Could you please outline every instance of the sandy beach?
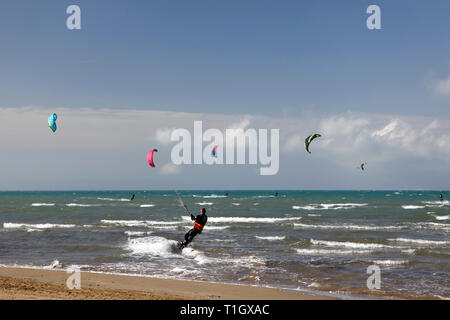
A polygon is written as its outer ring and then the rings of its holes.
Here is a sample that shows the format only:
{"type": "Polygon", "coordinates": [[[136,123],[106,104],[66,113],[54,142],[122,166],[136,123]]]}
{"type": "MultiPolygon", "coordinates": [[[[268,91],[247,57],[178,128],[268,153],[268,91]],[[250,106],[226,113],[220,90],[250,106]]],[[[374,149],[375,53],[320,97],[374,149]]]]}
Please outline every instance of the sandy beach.
{"type": "Polygon", "coordinates": [[[81,272],[81,289],[75,289],[69,290],[66,285],[67,279],[70,275],[64,270],[53,270],[1,267],[0,272],[0,299],[5,300],[85,300],[89,299],[98,300],[185,300],[299,300],[315,300],[330,299],[329,297],[323,296],[299,294],[282,290],[271,288],[237,285],[156,278],[133,276],[116,275],[81,272]]]}

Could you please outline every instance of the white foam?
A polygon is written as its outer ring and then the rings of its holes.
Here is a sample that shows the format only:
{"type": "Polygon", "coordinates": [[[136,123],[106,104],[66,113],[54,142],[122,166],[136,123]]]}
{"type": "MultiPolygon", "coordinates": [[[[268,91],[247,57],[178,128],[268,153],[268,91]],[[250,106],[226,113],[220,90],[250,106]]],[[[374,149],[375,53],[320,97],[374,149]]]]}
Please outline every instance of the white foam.
{"type": "Polygon", "coordinates": [[[8,228],[13,229],[23,228],[38,229],[42,229],[63,228],[73,228],[77,226],[73,224],[52,224],[48,223],[42,224],[35,224],[15,223],[6,223],[6,221],[3,225],[3,228],[8,229],[8,228]]]}
{"type": "Polygon", "coordinates": [[[98,200],[109,201],[114,201],[127,202],[132,200],[124,198],[119,199],[109,198],[97,198],[98,200]]]}
{"type": "Polygon", "coordinates": [[[73,203],[69,203],[67,204],[66,205],[66,206],[71,207],[88,207],[101,206],[98,204],[83,204],[73,203]]]}
{"type": "Polygon", "coordinates": [[[450,215],[442,216],[434,215],[435,219],[438,220],[449,220],[450,215]]]}
{"type": "Polygon", "coordinates": [[[434,296],[442,300],[450,300],[450,297],[445,297],[435,294],[434,295],[434,296]]]}
{"type": "Polygon", "coordinates": [[[378,265],[388,265],[386,266],[393,265],[400,265],[408,263],[408,260],[373,260],[372,262],[378,265]]]}
{"type": "Polygon", "coordinates": [[[450,201],[446,200],[440,201],[441,200],[437,200],[435,201],[422,201],[422,203],[427,204],[429,206],[436,206],[441,207],[446,205],[450,205],[450,201]]]}
{"type": "MultiPolygon", "coordinates": [[[[316,282],[312,282],[312,283],[308,285],[308,287],[317,288],[321,287],[321,286],[320,284],[316,282]]],[[[298,289],[300,289],[299,287],[298,289]]]]}
{"type": "Polygon", "coordinates": [[[446,245],[450,244],[450,241],[438,241],[434,240],[416,239],[400,238],[396,238],[394,239],[388,239],[389,241],[400,242],[417,244],[422,245],[446,245]]]}
{"type": "Polygon", "coordinates": [[[101,220],[102,223],[109,224],[113,224],[121,226],[128,226],[132,227],[139,226],[146,226],[146,222],[145,221],[137,220],[101,220]]]}
{"type": "Polygon", "coordinates": [[[181,221],[163,221],[141,220],[101,220],[102,223],[108,224],[112,224],[120,226],[131,226],[129,227],[144,226],[150,227],[159,226],[171,226],[183,224],[185,223],[181,221]]]}
{"type": "Polygon", "coordinates": [[[211,240],[207,240],[205,241],[218,242],[236,242],[236,240],[232,239],[209,239],[211,240]]]}
{"type": "Polygon", "coordinates": [[[277,241],[284,240],[285,238],[285,236],[255,236],[255,238],[263,240],[273,241],[277,241]]]}
{"type": "Polygon", "coordinates": [[[308,216],[317,217],[321,216],[321,214],[307,214],[308,216]]]}
{"type": "Polygon", "coordinates": [[[170,226],[156,225],[152,225],[147,227],[154,229],[173,230],[177,230],[178,228],[178,226],[170,226]]]}
{"type": "Polygon", "coordinates": [[[201,265],[202,264],[212,263],[218,261],[215,259],[209,258],[199,251],[191,248],[192,247],[187,247],[182,250],[182,255],[197,262],[197,263],[201,265]]]}
{"type": "Polygon", "coordinates": [[[143,204],[139,206],[142,208],[154,207],[156,205],[152,204],[143,204]]]}
{"type": "Polygon", "coordinates": [[[397,230],[407,228],[406,226],[386,226],[364,225],[315,225],[298,223],[294,223],[294,227],[297,227],[309,229],[340,229],[361,230],[397,230]]]}
{"type": "Polygon", "coordinates": [[[132,250],[132,254],[143,255],[161,256],[166,257],[173,256],[172,250],[172,246],[176,246],[176,241],[167,239],[162,237],[154,236],[145,237],[129,239],[125,249],[132,250]]]}
{"type": "Polygon", "coordinates": [[[53,269],[57,267],[61,267],[61,265],[59,261],[58,260],[54,260],[50,265],[42,267],[44,268],[42,269],[53,269]]]}
{"type": "Polygon", "coordinates": [[[200,270],[196,269],[191,269],[193,268],[188,269],[179,267],[175,267],[169,271],[171,272],[169,273],[173,273],[178,275],[182,274],[184,275],[197,274],[201,272],[200,270]]]}
{"type": "Polygon", "coordinates": [[[31,206],[39,207],[42,206],[53,206],[56,204],[54,203],[32,203],[31,206]]]}
{"type": "Polygon", "coordinates": [[[225,198],[228,196],[222,195],[217,195],[213,194],[211,195],[202,197],[205,198],[225,198]]]}
{"type": "Polygon", "coordinates": [[[262,266],[266,264],[266,260],[263,258],[250,255],[251,256],[246,256],[239,258],[222,260],[222,262],[227,262],[229,263],[242,265],[246,267],[249,267],[249,265],[260,266],[262,266]]]}
{"type": "Polygon", "coordinates": [[[337,247],[358,248],[369,249],[388,248],[392,248],[391,246],[383,245],[384,244],[370,243],[364,243],[348,242],[334,241],[330,241],[318,240],[310,239],[310,242],[314,245],[321,245],[333,247],[337,247]]]}
{"type": "Polygon", "coordinates": [[[450,232],[450,224],[446,224],[433,222],[426,222],[424,223],[419,223],[413,224],[415,228],[426,229],[439,230],[443,231],[450,232]]]}
{"type": "Polygon", "coordinates": [[[123,232],[129,236],[139,236],[148,235],[154,233],[151,231],[144,232],[142,231],[124,231],[126,232],[123,232]]]}
{"type": "Polygon", "coordinates": [[[170,271],[170,272],[177,273],[183,273],[188,271],[189,270],[182,268],[176,267],[171,270],[170,271]]]}
{"type": "Polygon", "coordinates": [[[339,250],[319,249],[296,249],[296,250],[298,254],[311,255],[342,255],[361,254],[370,254],[374,252],[373,250],[339,250]]]}
{"type": "Polygon", "coordinates": [[[232,203],[232,205],[236,206],[240,206],[240,203],[232,203]]]}
{"type": "Polygon", "coordinates": [[[333,203],[329,204],[323,203],[319,203],[321,204],[311,204],[304,206],[292,206],[292,209],[299,210],[341,210],[352,209],[360,207],[363,207],[369,205],[366,203],[333,203]]]}
{"type": "Polygon", "coordinates": [[[193,197],[196,197],[207,198],[205,199],[210,198],[225,198],[228,196],[222,195],[218,195],[212,194],[210,195],[203,196],[201,195],[193,195],[193,197]]]}
{"type": "Polygon", "coordinates": [[[402,205],[402,208],[406,210],[410,210],[419,209],[425,208],[425,206],[411,205],[402,205]]]}
{"type": "Polygon", "coordinates": [[[259,276],[256,276],[246,275],[237,279],[239,280],[237,281],[249,281],[260,282],[261,280],[259,276]]]}
{"type": "Polygon", "coordinates": [[[213,205],[213,202],[199,202],[195,204],[202,205],[213,205]]]}
{"type": "MultiPolygon", "coordinates": [[[[223,223],[273,223],[285,221],[293,221],[302,219],[302,217],[279,218],[270,218],[250,217],[208,217],[208,222],[223,223]]],[[[185,220],[191,220],[189,217],[183,216],[182,219],[185,220]]]]}
{"type": "MultiPolygon", "coordinates": [[[[230,228],[230,226],[210,226],[206,225],[204,230],[224,230],[230,228]]],[[[187,227],[190,228],[192,227],[187,227]]]]}

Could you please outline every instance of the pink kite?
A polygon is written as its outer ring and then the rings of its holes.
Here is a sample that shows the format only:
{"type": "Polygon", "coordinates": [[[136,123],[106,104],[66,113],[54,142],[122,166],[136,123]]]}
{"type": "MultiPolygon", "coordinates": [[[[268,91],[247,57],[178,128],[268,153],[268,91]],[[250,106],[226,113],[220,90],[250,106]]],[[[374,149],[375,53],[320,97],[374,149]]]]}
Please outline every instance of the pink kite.
{"type": "Polygon", "coordinates": [[[149,165],[154,168],[155,166],[154,162],[153,161],[153,154],[154,152],[158,152],[158,150],[156,149],[152,149],[152,150],[148,152],[147,156],[147,160],[149,165]]]}

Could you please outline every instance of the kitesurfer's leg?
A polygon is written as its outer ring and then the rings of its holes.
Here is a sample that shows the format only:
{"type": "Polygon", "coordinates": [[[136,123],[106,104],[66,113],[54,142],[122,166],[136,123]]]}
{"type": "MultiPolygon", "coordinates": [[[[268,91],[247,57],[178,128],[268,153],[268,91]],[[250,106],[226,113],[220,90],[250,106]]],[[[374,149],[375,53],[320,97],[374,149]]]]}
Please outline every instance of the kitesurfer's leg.
{"type": "Polygon", "coordinates": [[[192,229],[187,233],[186,232],[185,239],[185,243],[184,241],[183,246],[187,246],[193,239],[197,234],[197,230],[194,228],[192,229]]]}

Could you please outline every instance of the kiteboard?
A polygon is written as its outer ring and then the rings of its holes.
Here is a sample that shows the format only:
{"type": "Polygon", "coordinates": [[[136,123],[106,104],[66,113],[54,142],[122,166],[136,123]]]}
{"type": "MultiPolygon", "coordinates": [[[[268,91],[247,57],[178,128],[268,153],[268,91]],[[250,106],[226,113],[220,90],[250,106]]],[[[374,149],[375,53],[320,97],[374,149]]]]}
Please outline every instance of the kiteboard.
{"type": "Polygon", "coordinates": [[[181,250],[185,247],[182,243],[184,243],[182,241],[178,241],[177,243],[177,247],[180,251],[181,250]]]}

